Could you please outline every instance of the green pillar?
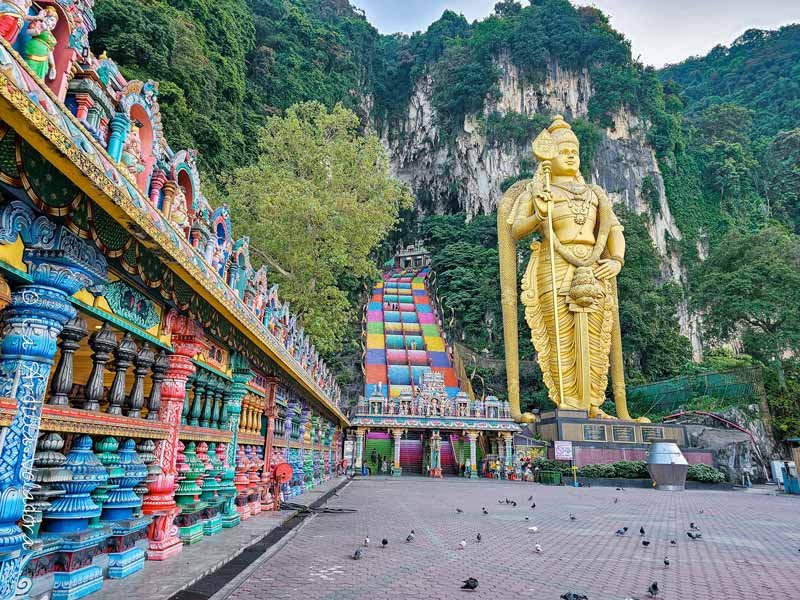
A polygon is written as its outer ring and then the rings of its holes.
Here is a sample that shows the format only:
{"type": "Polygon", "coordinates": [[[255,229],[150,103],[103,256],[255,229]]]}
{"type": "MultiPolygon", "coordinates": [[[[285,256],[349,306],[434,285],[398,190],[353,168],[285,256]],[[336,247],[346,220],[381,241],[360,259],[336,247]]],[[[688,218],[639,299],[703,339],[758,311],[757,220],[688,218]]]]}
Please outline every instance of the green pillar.
{"type": "Polygon", "coordinates": [[[253,378],[247,360],[239,354],[235,354],[232,359],[233,382],[231,386],[227,404],[224,408],[225,420],[232,435],[231,441],[226,448],[225,470],[222,478],[220,493],[224,494],[226,498],[222,512],[224,529],[239,525],[240,517],[236,510],[235,501],[237,493],[233,481],[235,476],[236,456],[238,441],[238,433],[242,401],[247,391],[246,384],[253,378]]]}

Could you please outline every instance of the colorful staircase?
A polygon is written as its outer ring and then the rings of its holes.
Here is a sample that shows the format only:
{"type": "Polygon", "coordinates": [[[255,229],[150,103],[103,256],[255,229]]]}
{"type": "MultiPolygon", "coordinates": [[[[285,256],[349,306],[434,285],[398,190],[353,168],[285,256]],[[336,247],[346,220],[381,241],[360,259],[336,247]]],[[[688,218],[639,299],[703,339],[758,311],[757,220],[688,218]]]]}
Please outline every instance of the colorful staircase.
{"type": "Polygon", "coordinates": [[[419,438],[415,439],[404,439],[400,441],[400,462],[403,474],[408,474],[412,473],[421,474],[423,465],[423,446],[422,442],[419,438]]]}
{"type": "Polygon", "coordinates": [[[458,466],[456,462],[452,447],[450,442],[442,439],[441,444],[440,458],[441,464],[442,474],[447,475],[457,475],[459,472],[458,466]]]}
{"type": "Polygon", "coordinates": [[[365,444],[365,451],[363,460],[370,470],[371,475],[375,475],[380,473],[380,464],[378,460],[372,461],[372,452],[375,451],[376,455],[386,459],[390,467],[393,459],[392,441],[387,432],[368,432],[365,444]]]}
{"type": "Polygon", "coordinates": [[[431,302],[427,281],[430,272],[427,267],[418,271],[393,273],[375,285],[367,310],[367,341],[365,359],[365,396],[369,397],[377,389],[386,397],[393,398],[404,392],[414,394],[423,374],[432,371],[442,373],[448,396],[453,397],[460,391],[459,382],[447,351],[431,302]]]}

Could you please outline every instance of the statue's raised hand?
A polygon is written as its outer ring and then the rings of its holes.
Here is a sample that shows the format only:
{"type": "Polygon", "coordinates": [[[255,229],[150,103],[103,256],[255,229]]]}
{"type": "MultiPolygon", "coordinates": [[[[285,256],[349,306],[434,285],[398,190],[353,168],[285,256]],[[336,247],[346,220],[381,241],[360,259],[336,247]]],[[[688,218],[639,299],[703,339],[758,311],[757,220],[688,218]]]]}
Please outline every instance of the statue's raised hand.
{"type": "Polygon", "coordinates": [[[552,202],[552,195],[551,191],[539,190],[534,195],[534,206],[536,215],[543,219],[547,216],[549,203],[552,202]]]}

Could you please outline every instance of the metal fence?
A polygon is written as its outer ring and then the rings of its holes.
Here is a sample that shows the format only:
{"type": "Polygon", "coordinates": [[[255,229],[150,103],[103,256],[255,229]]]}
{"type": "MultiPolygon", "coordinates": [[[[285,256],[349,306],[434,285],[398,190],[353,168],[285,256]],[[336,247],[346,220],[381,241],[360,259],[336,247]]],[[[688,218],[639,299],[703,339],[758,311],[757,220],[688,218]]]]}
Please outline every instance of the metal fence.
{"type": "Polygon", "coordinates": [[[727,371],[695,374],[627,388],[628,405],[634,406],[640,411],[651,413],[666,413],[675,412],[695,398],[704,397],[733,401],[751,398],[755,400],[763,398],[764,394],[762,371],[758,366],[727,371]]]}

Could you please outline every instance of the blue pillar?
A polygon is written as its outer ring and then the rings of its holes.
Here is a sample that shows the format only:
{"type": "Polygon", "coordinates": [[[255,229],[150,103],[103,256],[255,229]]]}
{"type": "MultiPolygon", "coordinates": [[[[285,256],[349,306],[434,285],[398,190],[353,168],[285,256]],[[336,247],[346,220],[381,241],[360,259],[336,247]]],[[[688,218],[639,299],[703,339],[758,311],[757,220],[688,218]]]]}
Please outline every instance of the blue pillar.
{"type": "Polygon", "coordinates": [[[109,128],[111,132],[107,146],[107,151],[111,158],[116,162],[120,161],[124,143],[130,130],[131,122],[128,116],[123,113],[117,113],[111,120],[109,124],[109,128]]]}
{"type": "Polygon", "coordinates": [[[21,201],[13,201],[0,209],[0,243],[14,243],[20,235],[25,245],[23,258],[32,281],[13,290],[10,305],[3,311],[4,329],[0,347],[0,396],[15,399],[17,411],[1,442],[0,453],[0,600],[5,600],[14,596],[18,588],[23,589],[30,584],[29,580],[20,580],[22,570],[28,559],[27,538],[17,523],[23,515],[32,481],[31,470],[46,386],[56,349],[56,340],[65,323],[77,314],[68,297],[84,287],[98,294],[106,280],[107,266],[103,256],[64,227],[53,223],[43,216],[37,218],[29,206],[21,201]]]}

